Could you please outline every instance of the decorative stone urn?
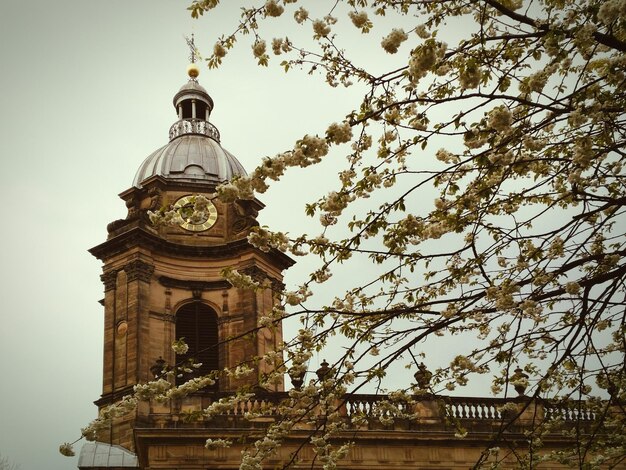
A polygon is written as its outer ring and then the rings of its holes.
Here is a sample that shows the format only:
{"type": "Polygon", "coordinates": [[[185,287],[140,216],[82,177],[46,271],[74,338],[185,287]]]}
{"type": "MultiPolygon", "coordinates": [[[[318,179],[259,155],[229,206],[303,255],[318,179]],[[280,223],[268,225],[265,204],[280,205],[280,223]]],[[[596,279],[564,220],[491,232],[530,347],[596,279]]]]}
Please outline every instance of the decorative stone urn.
{"type": "Polygon", "coordinates": [[[296,390],[300,390],[304,382],[304,378],[306,371],[301,370],[301,368],[295,369],[297,368],[291,368],[288,370],[288,374],[291,380],[293,386],[296,390]]]}
{"type": "Polygon", "coordinates": [[[316,371],[316,374],[319,380],[322,381],[327,378],[332,371],[327,361],[324,359],[322,363],[320,368],[316,371]]]}
{"type": "Polygon", "coordinates": [[[528,385],[528,380],[529,376],[525,373],[523,371],[520,367],[517,367],[512,375],[510,376],[509,381],[514,387],[514,388],[520,397],[523,396],[528,385]]]}
{"type": "Polygon", "coordinates": [[[414,375],[418,388],[422,390],[427,390],[430,386],[430,382],[432,377],[432,373],[427,368],[423,362],[418,365],[418,371],[414,375]]]}

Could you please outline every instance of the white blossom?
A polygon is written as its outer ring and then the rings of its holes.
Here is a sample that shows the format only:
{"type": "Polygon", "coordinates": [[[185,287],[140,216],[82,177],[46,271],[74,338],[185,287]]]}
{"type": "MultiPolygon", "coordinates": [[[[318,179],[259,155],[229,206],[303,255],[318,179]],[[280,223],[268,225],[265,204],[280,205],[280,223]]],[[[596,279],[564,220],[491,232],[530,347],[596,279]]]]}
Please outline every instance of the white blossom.
{"type": "Polygon", "coordinates": [[[275,55],[279,55],[285,52],[289,52],[292,48],[291,43],[288,38],[273,38],[272,43],[272,50],[275,55]]]}
{"type": "Polygon", "coordinates": [[[266,42],[263,40],[258,40],[253,44],[252,48],[254,57],[259,58],[260,58],[265,54],[266,50],[266,42]]]}
{"type": "Polygon", "coordinates": [[[328,226],[335,225],[338,221],[337,217],[331,214],[327,213],[322,213],[320,216],[320,224],[325,227],[328,226]]]}
{"type": "Polygon", "coordinates": [[[581,287],[577,282],[573,281],[565,283],[565,292],[571,295],[574,295],[579,293],[581,289],[581,287]]]}
{"type": "Polygon", "coordinates": [[[185,341],[184,342],[184,338],[179,338],[181,339],[176,340],[173,342],[171,347],[173,351],[177,354],[181,355],[187,353],[189,349],[189,348],[185,341]]]}
{"type": "Polygon", "coordinates": [[[352,11],[348,14],[353,24],[358,28],[363,28],[368,22],[368,16],[366,11],[354,12],[356,11],[352,11]]]}
{"type": "Polygon", "coordinates": [[[512,116],[510,111],[507,106],[502,105],[495,108],[489,113],[488,125],[493,129],[499,132],[501,132],[509,129],[511,125],[512,121],[512,116]]]}
{"type": "Polygon", "coordinates": [[[283,154],[284,161],[287,165],[305,167],[320,162],[323,157],[328,154],[329,148],[326,139],[310,135],[305,135],[302,139],[298,140],[292,152],[283,154]]]}
{"type": "Polygon", "coordinates": [[[331,191],[325,198],[325,199],[320,205],[321,209],[334,215],[338,215],[347,207],[349,202],[354,198],[346,193],[342,192],[331,191]]]}
{"type": "Polygon", "coordinates": [[[231,267],[227,267],[229,268],[224,268],[221,272],[222,276],[232,285],[235,287],[247,289],[256,289],[259,287],[259,283],[253,280],[252,277],[246,274],[239,273],[238,270],[231,267]]]}
{"type": "Polygon", "coordinates": [[[433,41],[428,41],[424,44],[414,49],[409,60],[409,75],[414,82],[427,75],[427,73],[433,70],[438,60],[445,54],[446,44],[442,43],[437,43],[433,41]]]}
{"type": "Polygon", "coordinates": [[[445,163],[458,163],[460,158],[447,150],[442,148],[443,149],[440,149],[436,152],[435,157],[440,161],[441,161],[445,163]]]}
{"type": "Polygon", "coordinates": [[[295,19],[297,23],[301,24],[308,19],[309,13],[305,8],[301,7],[299,9],[295,11],[294,15],[294,19],[295,19]]]}
{"type": "Polygon", "coordinates": [[[328,268],[329,267],[325,267],[322,269],[317,270],[313,273],[312,278],[315,282],[320,283],[322,283],[328,280],[332,275],[332,274],[328,268]]]}
{"type": "Polygon", "coordinates": [[[604,25],[609,26],[618,21],[626,19],[626,0],[610,0],[602,2],[598,11],[597,16],[599,21],[603,23],[604,25]]]}
{"type": "Polygon", "coordinates": [[[393,54],[397,53],[398,49],[402,43],[408,39],[408,35],[404,31],[403,29],[399,28],[398,29],[394,28],[381,42],[382,47],[387,53],[393,54]]]}
{"type": "Polygon", "coordinates": [[[313,28],[316,37],[324,37],[330,34],[331,30],[330,26],[324,21],[319,19],[314,21],[313,22],[313,28]]]}
{"type": "Polygon", "coordinates": [[[254,369],[244,364],[240,364],[234,369],[225,369],[227,375],[236,379],[239,379],[247,376],[254,372],[254,369]]]}
{"type": "Polygon", "coordinates": [[[477,88],[482,78],[482,72],[479,66],[472,62],[468,62],[462,70],[459,76],[459,81],[462,89],[470,89],[477,88]]]}
{"type": "Polygon", "coordinates": [[[326,137],[331,143],[338,144],[349,142],[352,138],[352,129],[349,123],[345,122],[340,124],[336,123],[331,124],[328,128],[326,132],[326,137]]]}
{"type": "Polygon", "coordinates": [[[169,381],[162,378],[157,379],[144,384],[136,384],[133,388],[135,396],[138,400],[147,401],[151,399],[156,398],[165,394],[173,386],[169,381]]]}
{"type": "Polygon", "coordinates": [[[208,376],[203,376],[191,379],[177,387],[174,387],[168,390],[165,395],[169,399],[174,399],[181,398],[215,384],[215,380],[208,376]]]}
{"type": "Polygon", "coordinates": [[[210,438],[206,440],[205,444],[205,448],[212,450],[219,448],[227,448],[231,446],[233,442],[227,439],[214,439],[210,438]]]}
{"type": "Polygon", "coordinates": [[[216,42],[213,49],[213,53],[216,57],[221,58],[225,57],[227,53],[227,49],[223,46],[221,42],[216,42]]]}
{"type": "Polygon", "coordinates": [[[66,456],[70,456],[70,457],[75,455],[72,444],[68,443],[64,443],[59,446],[59,451],[62,455],[66,456]]]}
{"type": "Polygon", "coordinates": [[[428,39],[431,35],[428,31],[425,24],[419,24],[415,29],[415,33],[422,39],[428,39]]]}
{"type": "Polygon", "coordinates": [[[284,11],[284,7],[281,5],[277,4],[276,0],[268,0],[265,5],[265,11],[267,15],[273,17],[277,17],[281,15],[284,11]]]}
{"type": "Polygon", "coordinates": [[[229,182],[230,183],[225,183],[220,185],[216,187],[217,194],[220,200],[226,203],[233,202],[239,199],[239,191],[237,187],[233,184],[229,182]]]}

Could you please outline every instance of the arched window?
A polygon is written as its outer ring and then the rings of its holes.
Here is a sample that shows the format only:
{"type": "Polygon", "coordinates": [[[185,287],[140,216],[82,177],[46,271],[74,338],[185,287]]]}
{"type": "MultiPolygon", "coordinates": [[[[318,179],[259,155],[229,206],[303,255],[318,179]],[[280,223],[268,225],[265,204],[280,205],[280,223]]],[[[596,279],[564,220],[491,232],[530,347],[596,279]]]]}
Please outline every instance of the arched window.
{"type": "Polygon", "coordinates": [[[199,301],[183,305],[176,313],[176,339],[183,339],[190,348],[185,355],[178,355],[176,359],[177,363],[191,359],[197,363],[202,363],[202,366],[191,374],[185,374],[177,379],[177,384],[183,383],[190,378],[206,374],[219,368],[218,333],[217,316],[214,310],[199,301]]]}

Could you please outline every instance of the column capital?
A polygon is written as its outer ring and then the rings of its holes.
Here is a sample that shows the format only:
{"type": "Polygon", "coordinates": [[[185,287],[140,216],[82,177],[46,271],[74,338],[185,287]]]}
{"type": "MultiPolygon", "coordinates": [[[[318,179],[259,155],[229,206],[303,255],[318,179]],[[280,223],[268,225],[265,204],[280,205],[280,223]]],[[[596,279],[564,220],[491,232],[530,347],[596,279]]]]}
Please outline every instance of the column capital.
{"type": "Polygon", "coordinates": [[[100,278],[104,285],[105,292],[115,289],[118,271],[114,269],[101,274],[100,278]]]}
{"type": "Polygon", "coordinates": [[[124,270],[127,274],[128,282],[138,280],[145,282],[149,282],[154,271],[154,266],[141,260],[137,259],[132,261],[128,263],[124,266],[124,270]]]}

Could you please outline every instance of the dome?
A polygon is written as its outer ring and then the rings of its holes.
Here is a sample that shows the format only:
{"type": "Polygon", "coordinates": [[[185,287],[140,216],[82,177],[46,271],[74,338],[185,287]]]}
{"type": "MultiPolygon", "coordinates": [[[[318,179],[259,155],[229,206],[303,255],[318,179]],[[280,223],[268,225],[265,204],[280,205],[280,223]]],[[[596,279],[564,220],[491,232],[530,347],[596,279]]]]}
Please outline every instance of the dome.
{"type": "Polygon", "coordinates": [[[214,105],[213,101],[205,89],[192,77],[174,96],[173,103],[179,118],[171,127],[169,133],[170,142],[147,157],[138,169],[133,182],[133,186],[140,188],[144,180],[157,175],[170,180],[218,184],[235,176],[246,176],[245,170],[236,158],[221,146],[219,130],[208,121],[214,105]]]}
{"type": "Polygon", "coordinates": [[[173,99],[174,108],[177,108],[184,100],[195,99],[205,103],[206,103],[212,111],[214,104],[212,99],[206,90],[195,80],[189,80],[186,84],[182,86],[173,99]]]}
{"type": "Polygon", "coordinates": [[[245,176],[247,172],[236,158],[216,141],[208,136],[193,134],[186,134],[178,136],[146,158],[139,168],[133,182],[133,186],[141,188],[141,182],[153,176],[158,175],[170,180],[194,182],[220,183],[238,175],[245,176]]]}

